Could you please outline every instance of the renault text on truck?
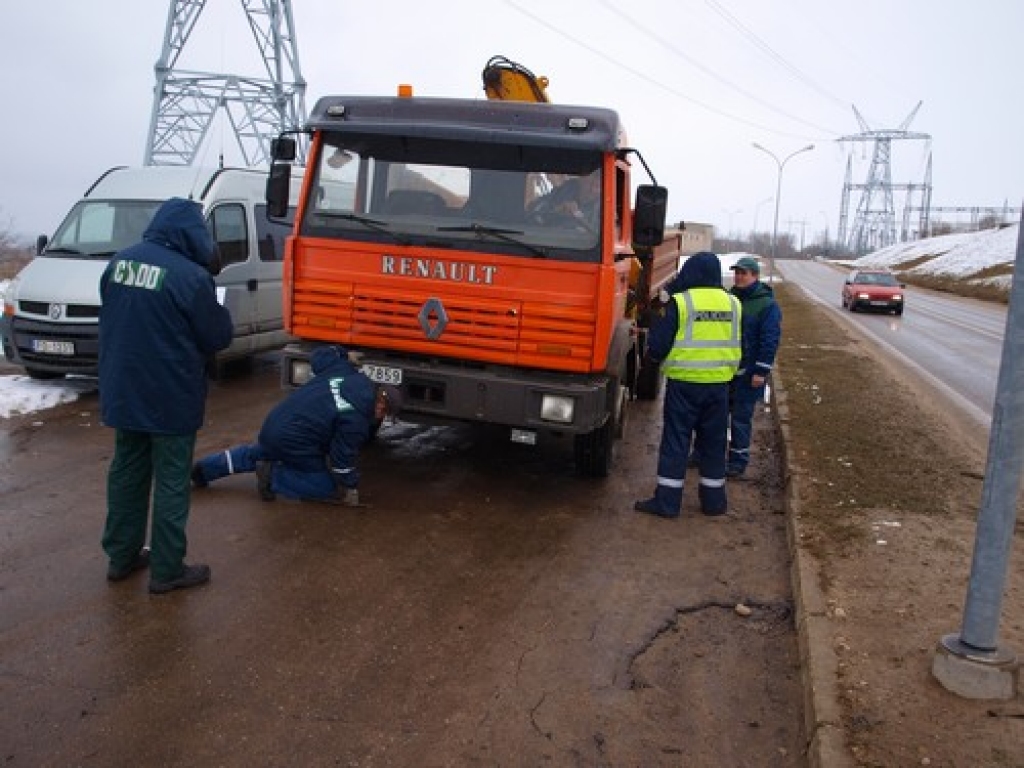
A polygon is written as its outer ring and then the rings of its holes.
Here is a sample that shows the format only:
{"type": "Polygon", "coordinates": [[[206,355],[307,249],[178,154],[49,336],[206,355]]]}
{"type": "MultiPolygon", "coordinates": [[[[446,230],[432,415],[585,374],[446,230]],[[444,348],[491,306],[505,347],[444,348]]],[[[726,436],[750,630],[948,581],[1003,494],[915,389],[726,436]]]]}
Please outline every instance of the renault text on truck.
{"type": "MultiPolygon", "coordinates": [[[[287,330],[305,343],[284,348],[284,383],[296,383],[306,372],[310,345],[339,342],[360,356],[370,378],[402,387],[404,419],[427,423],[463,421],[505,425],[513,440],[532,444],[542,431],[571,435],[578,474],[606,476],[624,426],[630,394],[654,397],[659,371],[642,360],[656,290],[676,271],[680,238],[663,245],[666,190],[655,185],[640,185],[631,202],[631,172],[639,154],[628,146],[617,113],[603,108],[492,100],[331,96],[319,100],[305,129],[311,137],[310,160],[284,267],[284,311],[287,330]],[[588,205],[581,199],[587,186],[595,190],[596,201],[588,205]]],[[[283,135],[275,144],[267,201],[272,213],[286,211],[295,140],[283,135]]]]}
{"type": "Polygon", "coordinates": [[[41,235],[37,255],[12,282],[4,298],[4,316],[0,328],[5,356],[35,378],[50,378],[71,374],[96,375],[98,359],[99,280],[108,261],[118,251],[138,242],[160,204],[171,196],[190,198],[200,202],[219,251],[222,269],[216,281],[236,328],[231,346],[216,357],[219,363],[282,347],[289,339],[284,330],[281,306],[281,276],[284,239],[290,231],[290,223],[267,219],[265,197],[266,169],[154,167],[115,168],[104,173],[72,208],[51,239],[41,235]]]}

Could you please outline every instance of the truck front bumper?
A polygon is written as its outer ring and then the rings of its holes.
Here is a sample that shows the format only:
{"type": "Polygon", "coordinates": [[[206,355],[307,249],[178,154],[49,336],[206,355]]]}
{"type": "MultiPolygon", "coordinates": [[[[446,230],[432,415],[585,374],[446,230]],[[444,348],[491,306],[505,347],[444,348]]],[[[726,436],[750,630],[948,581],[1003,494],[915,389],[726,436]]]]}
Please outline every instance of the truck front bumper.
{"type": "MultiPolygon", "coordinates": [[[[602,374],[573,374],[490,365],[477,366],[454,361],[421,359],[379,354],[365,350],[354,355],[369,377],[384,383],[398,384],[403,396],[402,418],[407,421],[424,423],[475,422],[498,424],[520,429],[575,434],[585,434],[603,426],[609,415],[609,376],[602,374]]],[[[282,374],[285,386],[298,385],[308,369],[309,348],[290,346],[285,349],[282,360],[282,374]]]]}

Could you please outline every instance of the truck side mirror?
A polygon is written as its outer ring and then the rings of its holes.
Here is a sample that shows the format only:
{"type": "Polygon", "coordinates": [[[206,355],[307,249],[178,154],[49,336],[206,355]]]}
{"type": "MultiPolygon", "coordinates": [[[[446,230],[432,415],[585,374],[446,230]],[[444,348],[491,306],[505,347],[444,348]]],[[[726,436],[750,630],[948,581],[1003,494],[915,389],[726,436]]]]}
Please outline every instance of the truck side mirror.
{"type": "Polygon", "coordinates": [[[668,192],[666,188],[653,185],[640,185],[637,189],[634,209],[633,230],[633,243],[641,247],[653,247],[661,244],[664,239],[664,234],[668,192]]]}
{"type": "Polygon", "coordinates": [[[271,141],[271,157],[273,161],[278,161],[291,162],[295,160],[297,153],[297,143],[294,138],[286,136],[281,136],[271,141]]]}
{"type": "Polygon", "coordinates": [[[45,249],[49,241],[47,234],[41,234],[37,237],[35,251],[37,255],[41,254],[45,249]]]}
{"type": "Polygon", "coordinates": [[[291,164],[282,162],[276,162],[271,165],[266,187],[267,214],[269,218],[284,218],[288,215],[291,175],[291,164]]]}

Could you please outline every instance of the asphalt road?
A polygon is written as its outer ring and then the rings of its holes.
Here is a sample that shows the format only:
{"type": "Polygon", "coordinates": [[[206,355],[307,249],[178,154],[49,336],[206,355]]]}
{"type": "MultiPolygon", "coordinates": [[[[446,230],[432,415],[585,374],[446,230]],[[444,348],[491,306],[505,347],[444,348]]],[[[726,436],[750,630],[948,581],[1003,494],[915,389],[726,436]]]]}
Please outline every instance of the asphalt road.
{"type": "Polygon", "coordinates": [[[987,432],[991,420],[1008,309],[1003,305],[954,296],[908,286],[905,291],[905,310],[901,317],[880,313],[850,312],[841,308],[841,290],[846,271],[827,264],[807,261],[781,261],[776,264],[785,279],[800,286],[806,293],[856,325],[864,335],[886,348],[947,396],[951,404],[962,411],[976,427],[987,432]]]}
{"type": "MultiPolygon", "coordinates": [[[[252,476],[232,477],[193,495],[189,560],[213,566],[209,586],[162,596],[149,596],[144,574],[109,585],[99,544],[112,432],[98,423],[95,394],[76,403],[0,422],[0,753],[4,766],[283,766],[805,766],[801,686],[778,455],[762,415],[749,480],[729,484],[731,517],[712,521],[698,514],[692,470],[683,519],[667,521],[636,514],[631,504],[652,490],[661,420],[658,403],[636,403],[614,475],[602,483],[573,477],[570,446],[553,440],[531,447],[510,444],[495,430],[401,426],[385,431],[364,456],[363,510],[258,500],[252,476]],[[739,602],[752,609],[745,618],[734,610],[739,602]]],[[[218,450],[255,434],[265,412],[281,397],[275,360],[265,360],[253,371],[213,386],[199,451],[218,450]]]]}

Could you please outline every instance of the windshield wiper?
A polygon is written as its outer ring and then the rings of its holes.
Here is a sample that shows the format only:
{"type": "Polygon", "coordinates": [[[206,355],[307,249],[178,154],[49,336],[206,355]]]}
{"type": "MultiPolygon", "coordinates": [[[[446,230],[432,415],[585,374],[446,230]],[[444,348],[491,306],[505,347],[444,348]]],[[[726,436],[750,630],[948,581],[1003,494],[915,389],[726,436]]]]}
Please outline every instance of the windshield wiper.
{"type": "Polygon", "coordinates": [[[411,241],[403,236],[390,230],[389,225],[385,222],[375,219],[350,213],[340,213],[328,211],[323,211],[312,214],[326,218],[338,219],[354,222],[388,235],[401,245],[410,245],[411,241]]]}
{"type": "Polygon", "coordinates": [[[485,226],[475,222],[464,226],[451,226],[437,227],[435,231],[444,232],[472,232],[481,238],[489,237],[516,245],[527,250],[538,257],[544,258],[548,256],[547,252],[531,244],[521,241],[512,235],[524,235],[522,231],[510,229],[505,229],[485,226]]]}

